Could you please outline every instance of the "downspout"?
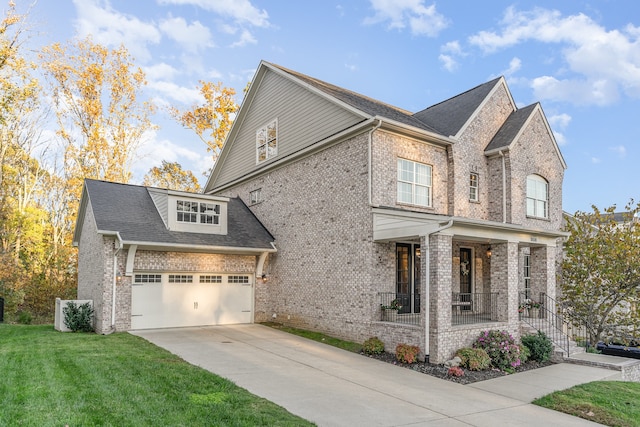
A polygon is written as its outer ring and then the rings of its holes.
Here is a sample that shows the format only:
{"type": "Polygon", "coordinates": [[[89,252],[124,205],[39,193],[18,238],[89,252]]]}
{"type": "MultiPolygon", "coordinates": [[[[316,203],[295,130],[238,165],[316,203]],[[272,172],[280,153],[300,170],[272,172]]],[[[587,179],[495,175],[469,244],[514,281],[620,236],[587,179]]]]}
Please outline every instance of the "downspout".
{"type": "Polygon", "coordinates": [[[119,244],[114,253],[113,266],[112,293],[112,299],[111,322],[111,327],[112,331],[115,331],[116,301],[116,296],[117,274],[117,257],[119,253],[123,247],[123,242],[118,232],[115,235],[119,244]]]}
{"type": "Polygon", "coordinates": [[[507,214],[506,191],[506,167],[505,158],[504,154],[502,150],[499,150],[499,155],[501,156],[502,162],[502,189],[503,215],[503,223],[507,223],[507,214]]]}
{"type": "Polygon", "coordinates": [[[453,225],[453,218],[444,225],[440,226],[434,230],[426,233],[425,238],[426,248],[425,252],[426,257],[425,260],[426,266],[425,271],[426,275],[425,280],[425,354],[428,354],[429,350],[429,338],[430,324],[429,320],[430,316],[430,309],[429,307],[430,301],[430,251],[429,238],[432,234],[437,233],[449,228],[453,225]]]}
{"type": "Polygon", "coordinates": [[[378,124],[371,129],[368,135],[368,198],[369,206],[373,205],[372,204],[372,136],[373,132],[377,130],[382,124],[382,120],[378,118],[378,124]]]}

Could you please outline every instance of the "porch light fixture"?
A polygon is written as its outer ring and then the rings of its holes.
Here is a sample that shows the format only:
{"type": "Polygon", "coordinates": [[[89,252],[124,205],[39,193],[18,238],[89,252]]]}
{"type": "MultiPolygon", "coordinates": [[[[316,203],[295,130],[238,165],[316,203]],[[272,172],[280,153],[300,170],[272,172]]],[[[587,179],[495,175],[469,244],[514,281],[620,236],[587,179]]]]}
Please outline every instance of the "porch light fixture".
{"type": "Polygon", "coordinates": [[[263,282],[264,283],[268,281],[268,278],[266,274],[262,274],[261,277],[261,279],[263,282]]]}
{"type": "Polygon", "coordinates": [[[492,251],[490,246],[489,246],[486,253],[487,258],[491,258],[492,254],[492,251]]]}

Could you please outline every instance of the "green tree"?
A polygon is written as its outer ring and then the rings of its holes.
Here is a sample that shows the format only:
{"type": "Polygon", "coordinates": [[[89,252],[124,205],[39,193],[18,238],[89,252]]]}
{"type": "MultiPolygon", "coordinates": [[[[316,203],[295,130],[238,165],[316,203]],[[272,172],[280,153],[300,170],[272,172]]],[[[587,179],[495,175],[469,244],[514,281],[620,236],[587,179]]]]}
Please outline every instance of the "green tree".
{"type": "Polygon", "coordinates": [[[200,192],[201,188],[193,172],[189,170],[184,170],[178,162],[169,162],[162,160],[162,167],[152,167],[145,176],[143,181],[143,185],[190,192],[200,192]]]}
{"type": "Polygon", "coordinates": [[[640,225],[637,220],[637,215],[640,211],[640,204],[635,206],[632,200],[625,208],[622,222],[616,221],[614,214],[616,206],[609,207],[603,211],[594,206],[592,213],[578,212],[567,222],[567,230],[570,234],[565,246],[565,254],[562,266],[562,275],[561,286],[563,302],[569,307],[568,314],[576,324],[586,320],[587,330],[591,344],[599,341],[604,333],[613,327],[635,329],[639,327],[638,304],[640,300],[640,259],[637,255],[640,251],[640,225]]]}

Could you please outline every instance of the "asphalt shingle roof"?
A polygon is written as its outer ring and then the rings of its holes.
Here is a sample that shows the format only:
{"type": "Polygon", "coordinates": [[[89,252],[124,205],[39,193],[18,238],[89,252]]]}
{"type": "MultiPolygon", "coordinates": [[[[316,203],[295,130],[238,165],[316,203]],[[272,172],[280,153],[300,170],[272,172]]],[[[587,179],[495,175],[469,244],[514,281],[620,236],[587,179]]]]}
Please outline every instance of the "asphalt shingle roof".
{"type": "Polygon", "coordinates": [[[489,151],[508,147],[513,141],[522,128],[527,120],[530,116],[535,108],[538,104],[536,103],[512,112],[485,149],[485,151],[489,151]]]}
{"type": "Polygon", "coordinates": [[[477,109],[501,78],[496,79],[480,85],[467,91],[414,114],[413,117],[419,120],[439,133],[445,136],[455,136],[469,118],[477,109]]]}
{"type": "Polygon", "coordinates": [[[172,231],[167,229],[146,187],[86,179],[85,183],[98,229],[105,231],[117,231],[125,242],[145,242],[152,243],[227,247],[261,249],[272,249],[271,244],[275,239],[239,198],[230,198],[228,205],[227,216],[228,222],[226,235],[172,231]]]}
{"type": "Polygon", "coordinates": [[[269,64],[272,66],[287,73],[313,87],[371,116],[377,116],[389,119],[411,126],[431,132],[438,133],[435,128],[415,118],[411,112],[402,109],[331,84],[275,64],[269,64]]]}

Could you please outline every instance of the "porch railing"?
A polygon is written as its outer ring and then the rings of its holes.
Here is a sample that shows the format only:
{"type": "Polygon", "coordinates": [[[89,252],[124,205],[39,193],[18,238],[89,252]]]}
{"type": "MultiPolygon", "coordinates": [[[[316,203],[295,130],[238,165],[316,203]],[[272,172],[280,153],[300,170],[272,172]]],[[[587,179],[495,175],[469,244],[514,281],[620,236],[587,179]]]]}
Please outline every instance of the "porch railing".
{"type": "Polygon", "coordinates": [[[420,314],[419,295],[415,295],[413,299],[413,307],[411,304],[411,299],[409,295],[392,292],[382,292],[378,294],[380,306],[380,320],[388,322],[420,326],[420,314]]]}
{"type": "Polygon", "coordinates": [[[498,320],[498,299],[499,293],[453,293],[451,305],[452,313],[452,325],[472,324],[493,322],[498,320]]]}

